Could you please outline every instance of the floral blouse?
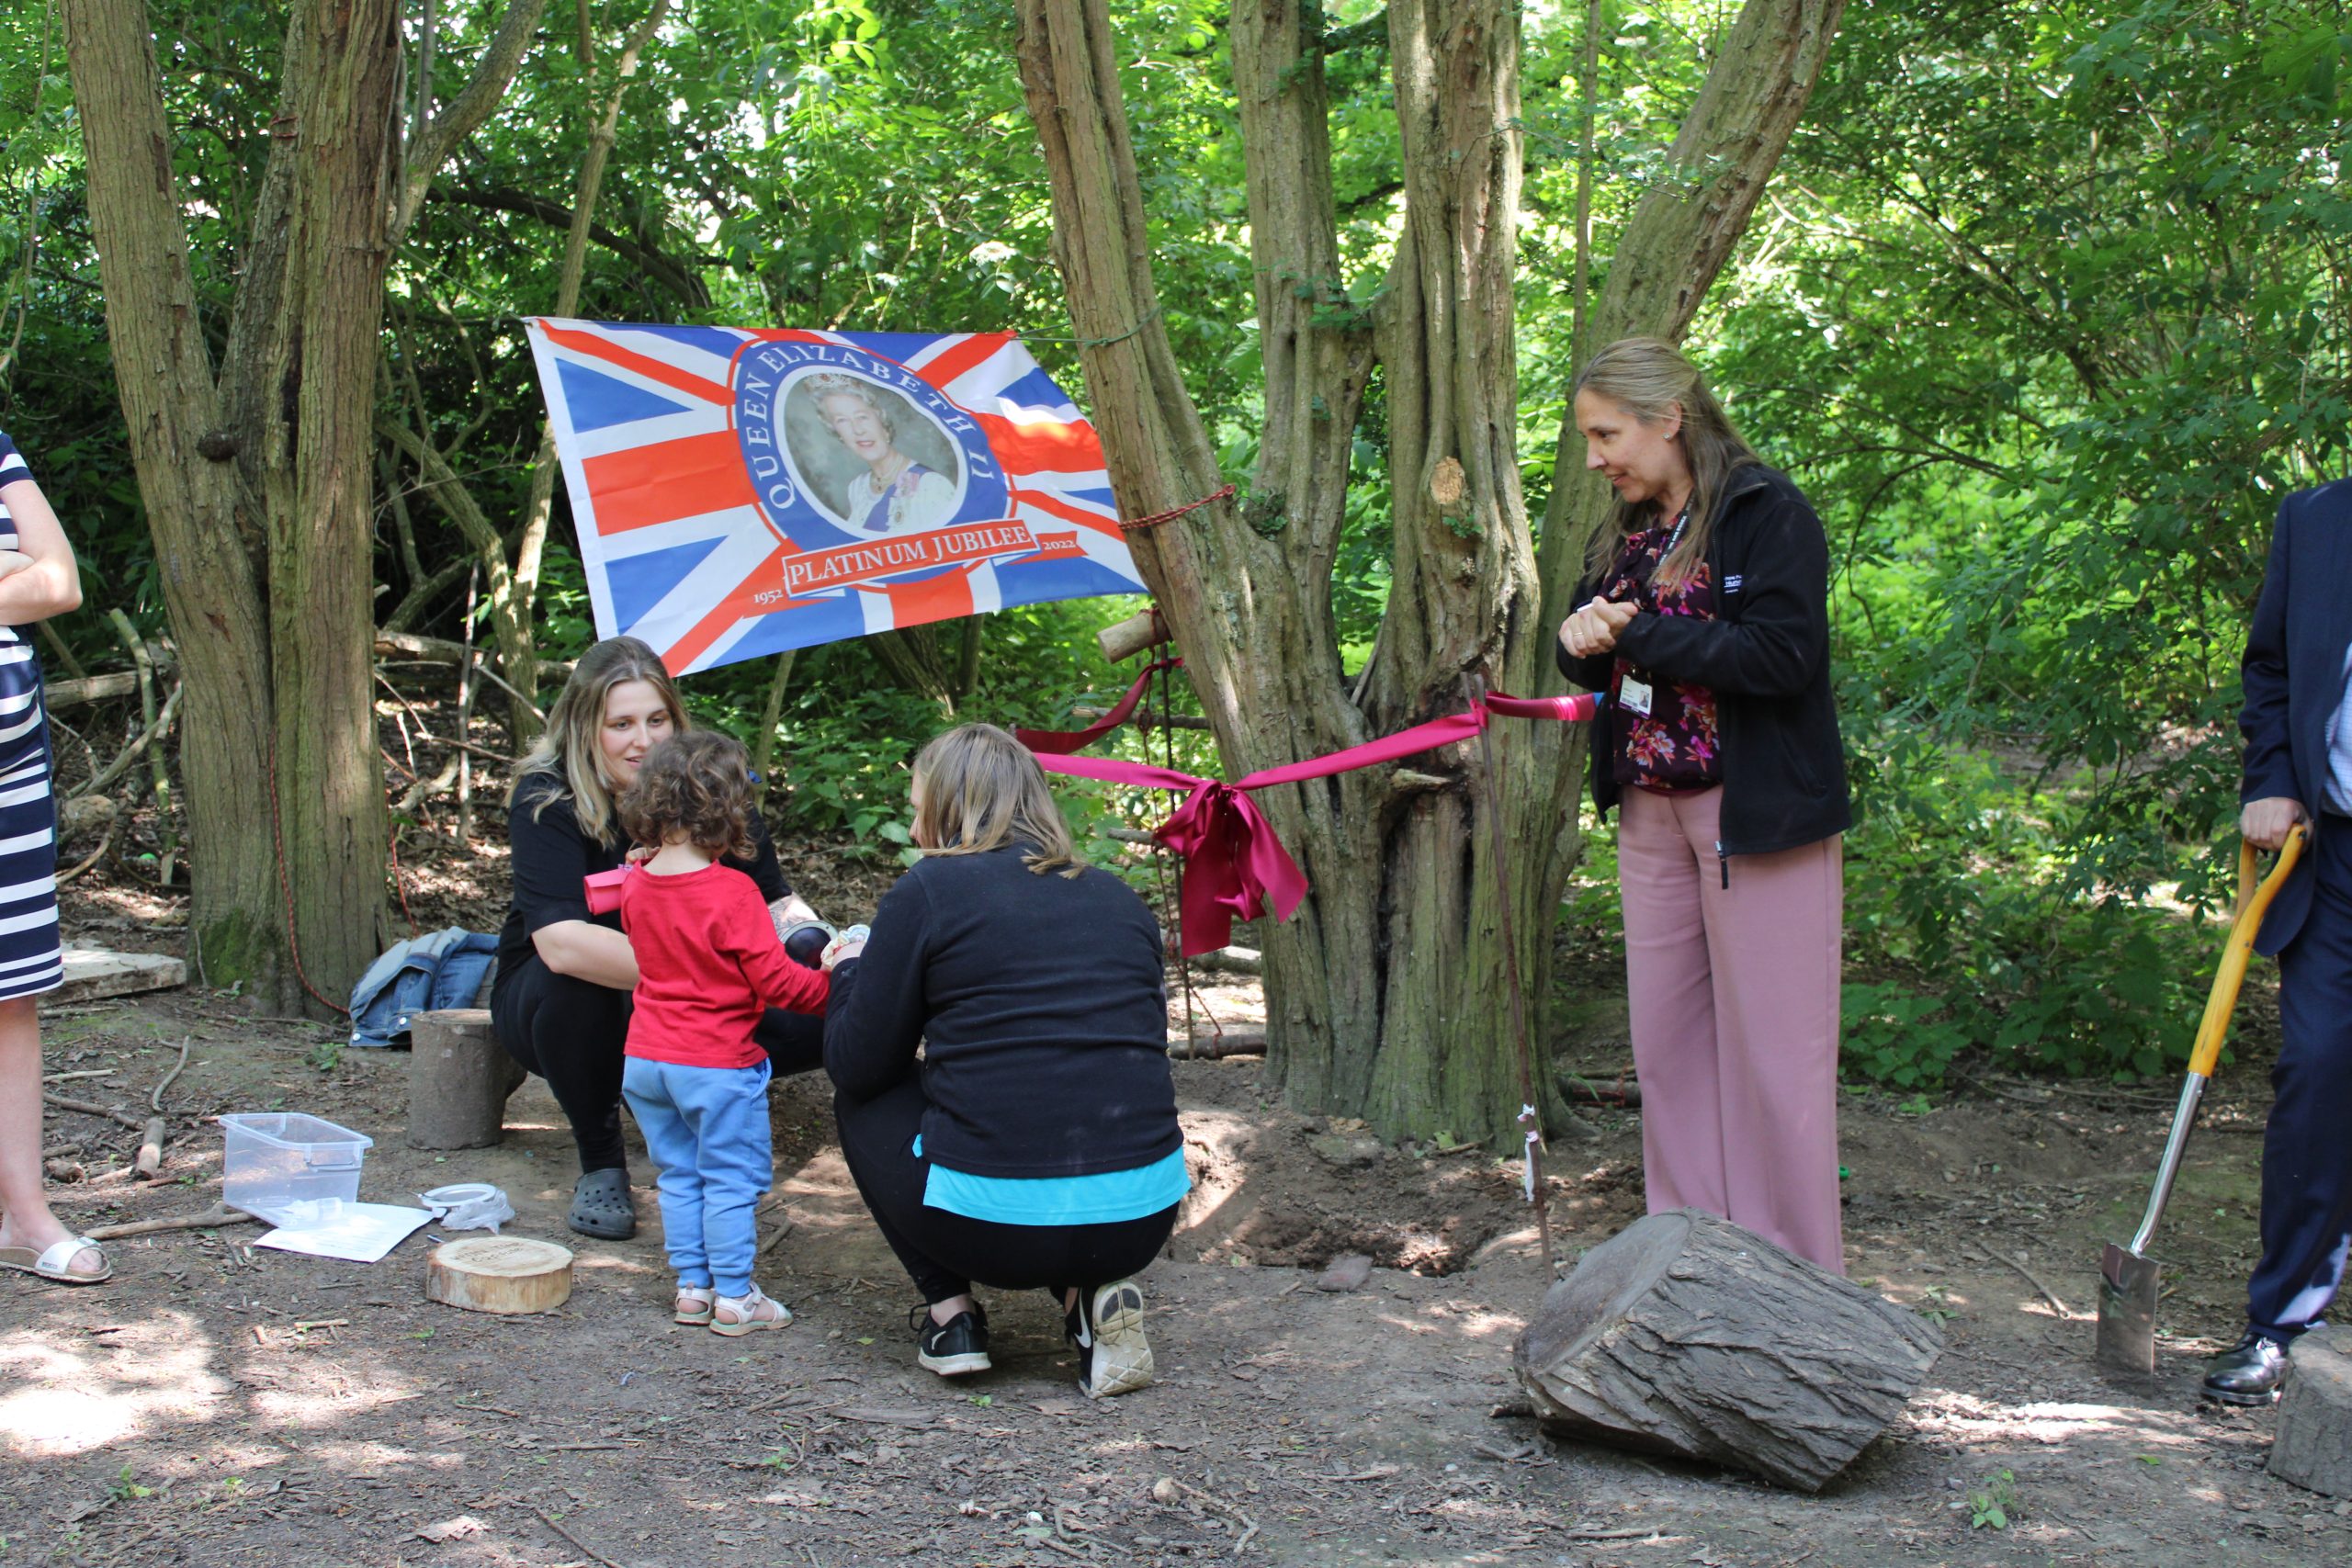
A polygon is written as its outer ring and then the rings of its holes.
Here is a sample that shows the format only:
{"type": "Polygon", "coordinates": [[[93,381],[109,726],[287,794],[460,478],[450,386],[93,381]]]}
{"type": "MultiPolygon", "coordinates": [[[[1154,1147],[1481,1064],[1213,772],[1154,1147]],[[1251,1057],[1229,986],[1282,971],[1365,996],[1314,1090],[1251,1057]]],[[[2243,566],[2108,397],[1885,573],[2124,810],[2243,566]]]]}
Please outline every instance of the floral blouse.
{"type": "MultiPolygon", "coordinates": [[[[1660,678],[1621,656],[1613,662],[1609,718],[1617,783],[1663,793],[1695,791],[1723,783],[1715,697],[1708,687],[1660,678]]],[[[1660,590],[1652,581],[1678,533],[1676,525],[1662,523],[1628,537],[1598,587],[1602,598],[1635,604],[1643,613],[1714,619],[1716,592],[1703,558],[1679,585],[1660,590]]]]}

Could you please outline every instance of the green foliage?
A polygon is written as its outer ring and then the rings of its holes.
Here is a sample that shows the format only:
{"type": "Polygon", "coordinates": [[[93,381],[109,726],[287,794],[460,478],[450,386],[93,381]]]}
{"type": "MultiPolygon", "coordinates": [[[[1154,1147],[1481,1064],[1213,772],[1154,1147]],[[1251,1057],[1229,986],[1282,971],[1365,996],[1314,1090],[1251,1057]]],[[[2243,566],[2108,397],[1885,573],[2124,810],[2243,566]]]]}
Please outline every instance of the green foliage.
{"type": "Polygon", "coordinates": [[[1971,1515],[1970,1527],[1972,1530],[1988,1529],[1997,1531],[2007,1529],[2017,1511],[2013,1472],[2005,1469],[1993,1473],[1983,1487],[1973,1490],[1966,1495],[1965,1504],[1971,1515]]]}
{"type": "Polygon", "coordinates": [[[2227,10],[2174,0],[2041,7],[1852,6],[1836,64],[1700,337],[1702,352],[1753,439],[1803,481],[1832,527],[1840,694],[1863,825],[1849,843],[1849,1071],[1898,1085],[1934,1084],[1967,1051],[2021,1066],[2148,1077],[2181,1059],[2217,941],[2198,918],[2223,896],[2234,843],[2236,666],[2278,495],[2344,471],[2352,417],[2352,321],[2344,311],[2352,211],[2336,175],[2351,134],[2339,68],[2352,44],[2334,6],[2278,0],[2227,10]]]}

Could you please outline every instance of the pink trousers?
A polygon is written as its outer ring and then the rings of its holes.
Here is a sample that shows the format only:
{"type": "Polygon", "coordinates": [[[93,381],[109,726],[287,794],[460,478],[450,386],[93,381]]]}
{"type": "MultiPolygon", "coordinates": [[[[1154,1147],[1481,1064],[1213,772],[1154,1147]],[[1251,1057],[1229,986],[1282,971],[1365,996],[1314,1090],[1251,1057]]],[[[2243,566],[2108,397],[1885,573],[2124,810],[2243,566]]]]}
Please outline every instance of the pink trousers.
{"type": "Polygon", "coordinates": [[[1628,787],[1620,805],[1619,860],[1634,1054],[1641,1091],[1648,1211],[1694,1207],[1728,1219],[1836,1273],[1843,1274],[1836,1109],[1842,911],[1842,840],[1835,838],[1781,852],[1732,857],[1727,867],[1716,852],[1721,789],[1667,796],[1628,787]]]}

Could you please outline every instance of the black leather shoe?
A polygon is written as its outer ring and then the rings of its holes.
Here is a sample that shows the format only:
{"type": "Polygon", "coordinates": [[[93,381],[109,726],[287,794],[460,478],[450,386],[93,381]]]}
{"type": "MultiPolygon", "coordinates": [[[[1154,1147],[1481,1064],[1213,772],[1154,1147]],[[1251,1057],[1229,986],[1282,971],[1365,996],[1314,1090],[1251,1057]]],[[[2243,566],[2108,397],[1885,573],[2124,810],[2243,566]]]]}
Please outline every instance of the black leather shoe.
{"type": "Polygon", "coordinates": [[[2201,1388],[2205,1397],[2224,1404],[2245,1406],[2268,1405],[2277,1400],[2290,1370],[2289,1348],[2279,1340],[2249,1332],[2235,1348],[2212,1359],[2201,1388]]]}

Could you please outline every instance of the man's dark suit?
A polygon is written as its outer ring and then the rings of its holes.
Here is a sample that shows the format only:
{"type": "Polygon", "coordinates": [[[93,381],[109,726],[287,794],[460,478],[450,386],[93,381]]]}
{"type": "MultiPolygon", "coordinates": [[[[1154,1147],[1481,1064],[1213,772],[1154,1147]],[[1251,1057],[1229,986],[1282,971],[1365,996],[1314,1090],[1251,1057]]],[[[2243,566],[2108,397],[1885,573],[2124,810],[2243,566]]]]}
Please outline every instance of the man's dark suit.
{"type": "Polygon", "coordinates": [[[2345,693],[2346,649],[2352,643],[2352,479],[2288,496],[2279,508],[2268,564],[2244,658],[2245,802],[2282,796],[2300,802],[2313,830],[2304,856],[2267,916],[2256,947],[2280,959],[2281,1054],[2272,1075],[2277,1098],[2266,1130],[2261,1215],[2262,1258],[2249,1282],[2249,1328],[2285,1343],[2313,1324],[2337,1292],[2352,1236],[2352,819],[2328,802],[2328,729],[2345,693]]]}

